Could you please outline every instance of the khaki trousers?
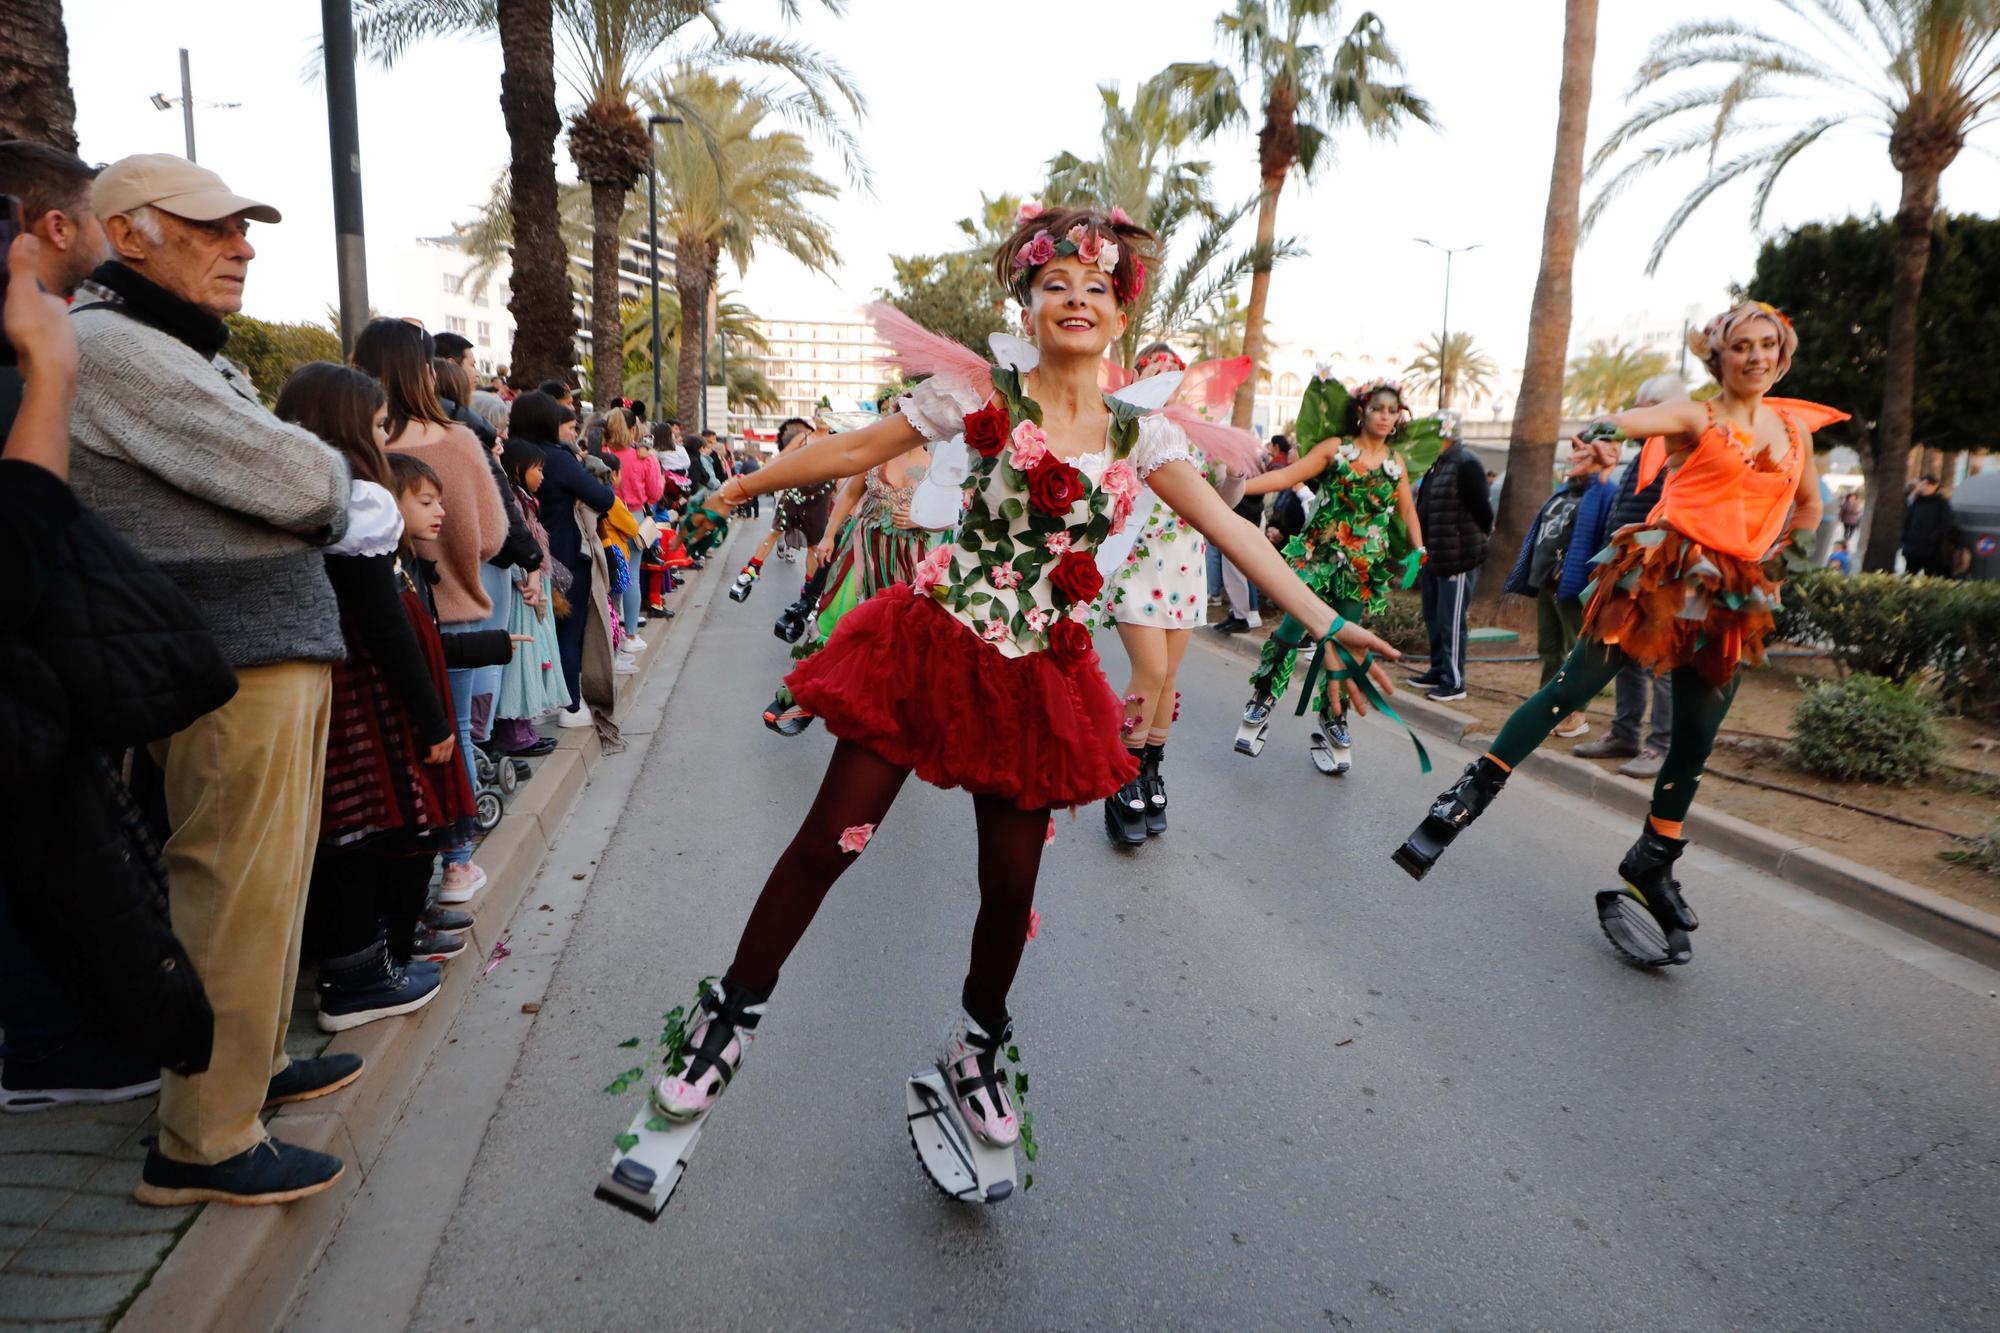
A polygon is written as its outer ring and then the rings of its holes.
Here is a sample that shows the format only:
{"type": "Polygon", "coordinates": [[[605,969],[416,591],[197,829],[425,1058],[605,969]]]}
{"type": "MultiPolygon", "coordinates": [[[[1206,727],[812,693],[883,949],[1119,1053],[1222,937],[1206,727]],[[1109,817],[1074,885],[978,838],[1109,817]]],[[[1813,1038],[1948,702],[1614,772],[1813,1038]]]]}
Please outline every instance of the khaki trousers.
{"type": "Polygon", "coordinates": [[[269,1079],[288,1065],[284,1044],[299,966],[304,906],[319,827],[331,698],[330,667],[324,663],[292,662],[239,669],[237,694],[227,704],[152,748],[164,774],[170,836],[165,846],[173,927],[201,977],[215,1015],[213,1054],[208,1072],[188,1078],[164,1073],[159,1108],[161,1153],[177,1161],[213,1165],[263,1141],[261,1114],[269,1079]]]}

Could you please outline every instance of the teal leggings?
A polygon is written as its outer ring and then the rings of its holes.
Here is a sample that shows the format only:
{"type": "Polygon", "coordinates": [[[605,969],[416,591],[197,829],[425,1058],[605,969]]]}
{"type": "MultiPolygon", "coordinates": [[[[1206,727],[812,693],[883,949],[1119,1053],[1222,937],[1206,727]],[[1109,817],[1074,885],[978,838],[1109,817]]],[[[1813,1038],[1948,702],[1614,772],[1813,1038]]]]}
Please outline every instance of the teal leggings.
{"type": "MultiPolygon", "coordinates": [[[[1721,689],[1710,684],[1692,667],[1679,667],[1670,674],[1673,708],[1670,746],[1655,785],[1650,811],[1656,819],[1679,823],[1691,808],[1706,762],[1737,689],[1738,677],[1721,689]]],[[[1582,710],[1630,662],[1622,651],[1587,637],[1581,638],[1554,677],[1510,716],[1489,753],[1511,769],[1533,752],[1563,717],[1582,710]]]]}

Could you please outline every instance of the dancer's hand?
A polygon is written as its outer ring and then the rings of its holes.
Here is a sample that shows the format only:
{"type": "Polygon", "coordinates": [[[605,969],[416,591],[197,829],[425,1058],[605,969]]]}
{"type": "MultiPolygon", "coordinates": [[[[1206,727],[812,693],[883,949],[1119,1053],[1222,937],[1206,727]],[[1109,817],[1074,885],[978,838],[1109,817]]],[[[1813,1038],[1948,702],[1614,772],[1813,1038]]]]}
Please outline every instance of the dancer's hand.
{"type": "Polygon", "coordinates": [[[917,526],[910,517],[910,507],[908,503],[903,503],[895,507],[891,516],[892,525],[899,530],[914,530],[917,526]]]}
{"type": "MultiPolygon", "coordinates": [[[[1332,637],[1359,659],[1371,654],[1375,660],[1368,662],[1367,675],[1381,695],[1394,695],[1396,687],[1383,666],[1383,662],[1401,660],[1402,654],[1384,640],[1356,622],[1348,621],[1332,637]]],[[[1339,683],[1351,708],[1359,715],[1366,715],[1369,710],[1365,695],[1356,680],[1344,679],[1339,683]]],[[[1344,663],[1323,643],[1320,652],[1327,654],[1326,669],[1332,671],[1344,669],[1344,663]]]]}

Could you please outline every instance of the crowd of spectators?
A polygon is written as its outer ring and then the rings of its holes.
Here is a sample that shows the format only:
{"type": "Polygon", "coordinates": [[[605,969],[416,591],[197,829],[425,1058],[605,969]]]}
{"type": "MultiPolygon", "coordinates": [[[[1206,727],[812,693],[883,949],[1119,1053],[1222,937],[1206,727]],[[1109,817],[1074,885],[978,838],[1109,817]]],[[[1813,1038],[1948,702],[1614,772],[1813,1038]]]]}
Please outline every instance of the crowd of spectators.
{"type": "Polygon", "coordinates": [[[329,1033],[414,1012],[438,993],[445,961],[460,953],[486,873],[474,861],[478,792],[501,765],[554,749],[538,723],[597,728],[615,742],[615,678],[645,645],[637,633],[671,586],[672,507],[730,465],[709,439],[691,459],[673,422],[649,422],[636,402],[585,418],[568,385],[478,388],[468,344],[402,319],[371,320],[354,342],[351,364],[309,363],[277,391],[273,408],[224,353],[255,254],[251,226],[281,222],[277,208],[235,193],[214,173],[171,155],[132,156],[98,170],[53,147],[0,141],[0,192],[19,198],[26,233],[10,247],[0,368],[0,537],[12,572],[0,640],[0,802],[16,836],[0,877],[0,1110],[159,1097],[159,1130],[134,1190],[144,1204],[288,1202],[327,1189],[344,1170],[338,1158],[271,1137],[264,1112],[335,1091],[364,1073],[359,1055],[290,1059],[285,1042],[301,969],[313,972],[318,1026],[329,1033]]]}

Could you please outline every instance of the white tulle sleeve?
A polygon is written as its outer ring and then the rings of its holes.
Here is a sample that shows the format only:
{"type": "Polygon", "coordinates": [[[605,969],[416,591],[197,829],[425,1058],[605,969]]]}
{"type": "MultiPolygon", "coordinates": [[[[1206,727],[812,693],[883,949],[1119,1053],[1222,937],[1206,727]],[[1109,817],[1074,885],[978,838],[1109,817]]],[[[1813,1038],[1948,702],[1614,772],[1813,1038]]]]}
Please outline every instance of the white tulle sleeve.
{"type": "Polygon", "coordinates": [[[324,554],[338,556],[374,557],[388,554],[396,550],[403,534],[404,524],[397,502],[385,488],[367,480],[353,479],[351,483],[348,527],[340,542],[322,549],[324,554]]]}
{"type": "Polygon", "coordinates": [[[984,406],[984,399],[966,380],[954,373],[939,373],[918,384],[898,401],[900,412],[929,441],[935,443],[961,435],[964,429],[963,418],[984,406]]]}
{"type": "Polygon", "coordinates": [[[1192,459],[1195,453],[1193,445],[1181,427],[1162,414],[1156,413],[1141,417],[1138,422],[1137,437],[1129,461],[1142,481],[1158,468],[1169,462],[1192,459]]]}

